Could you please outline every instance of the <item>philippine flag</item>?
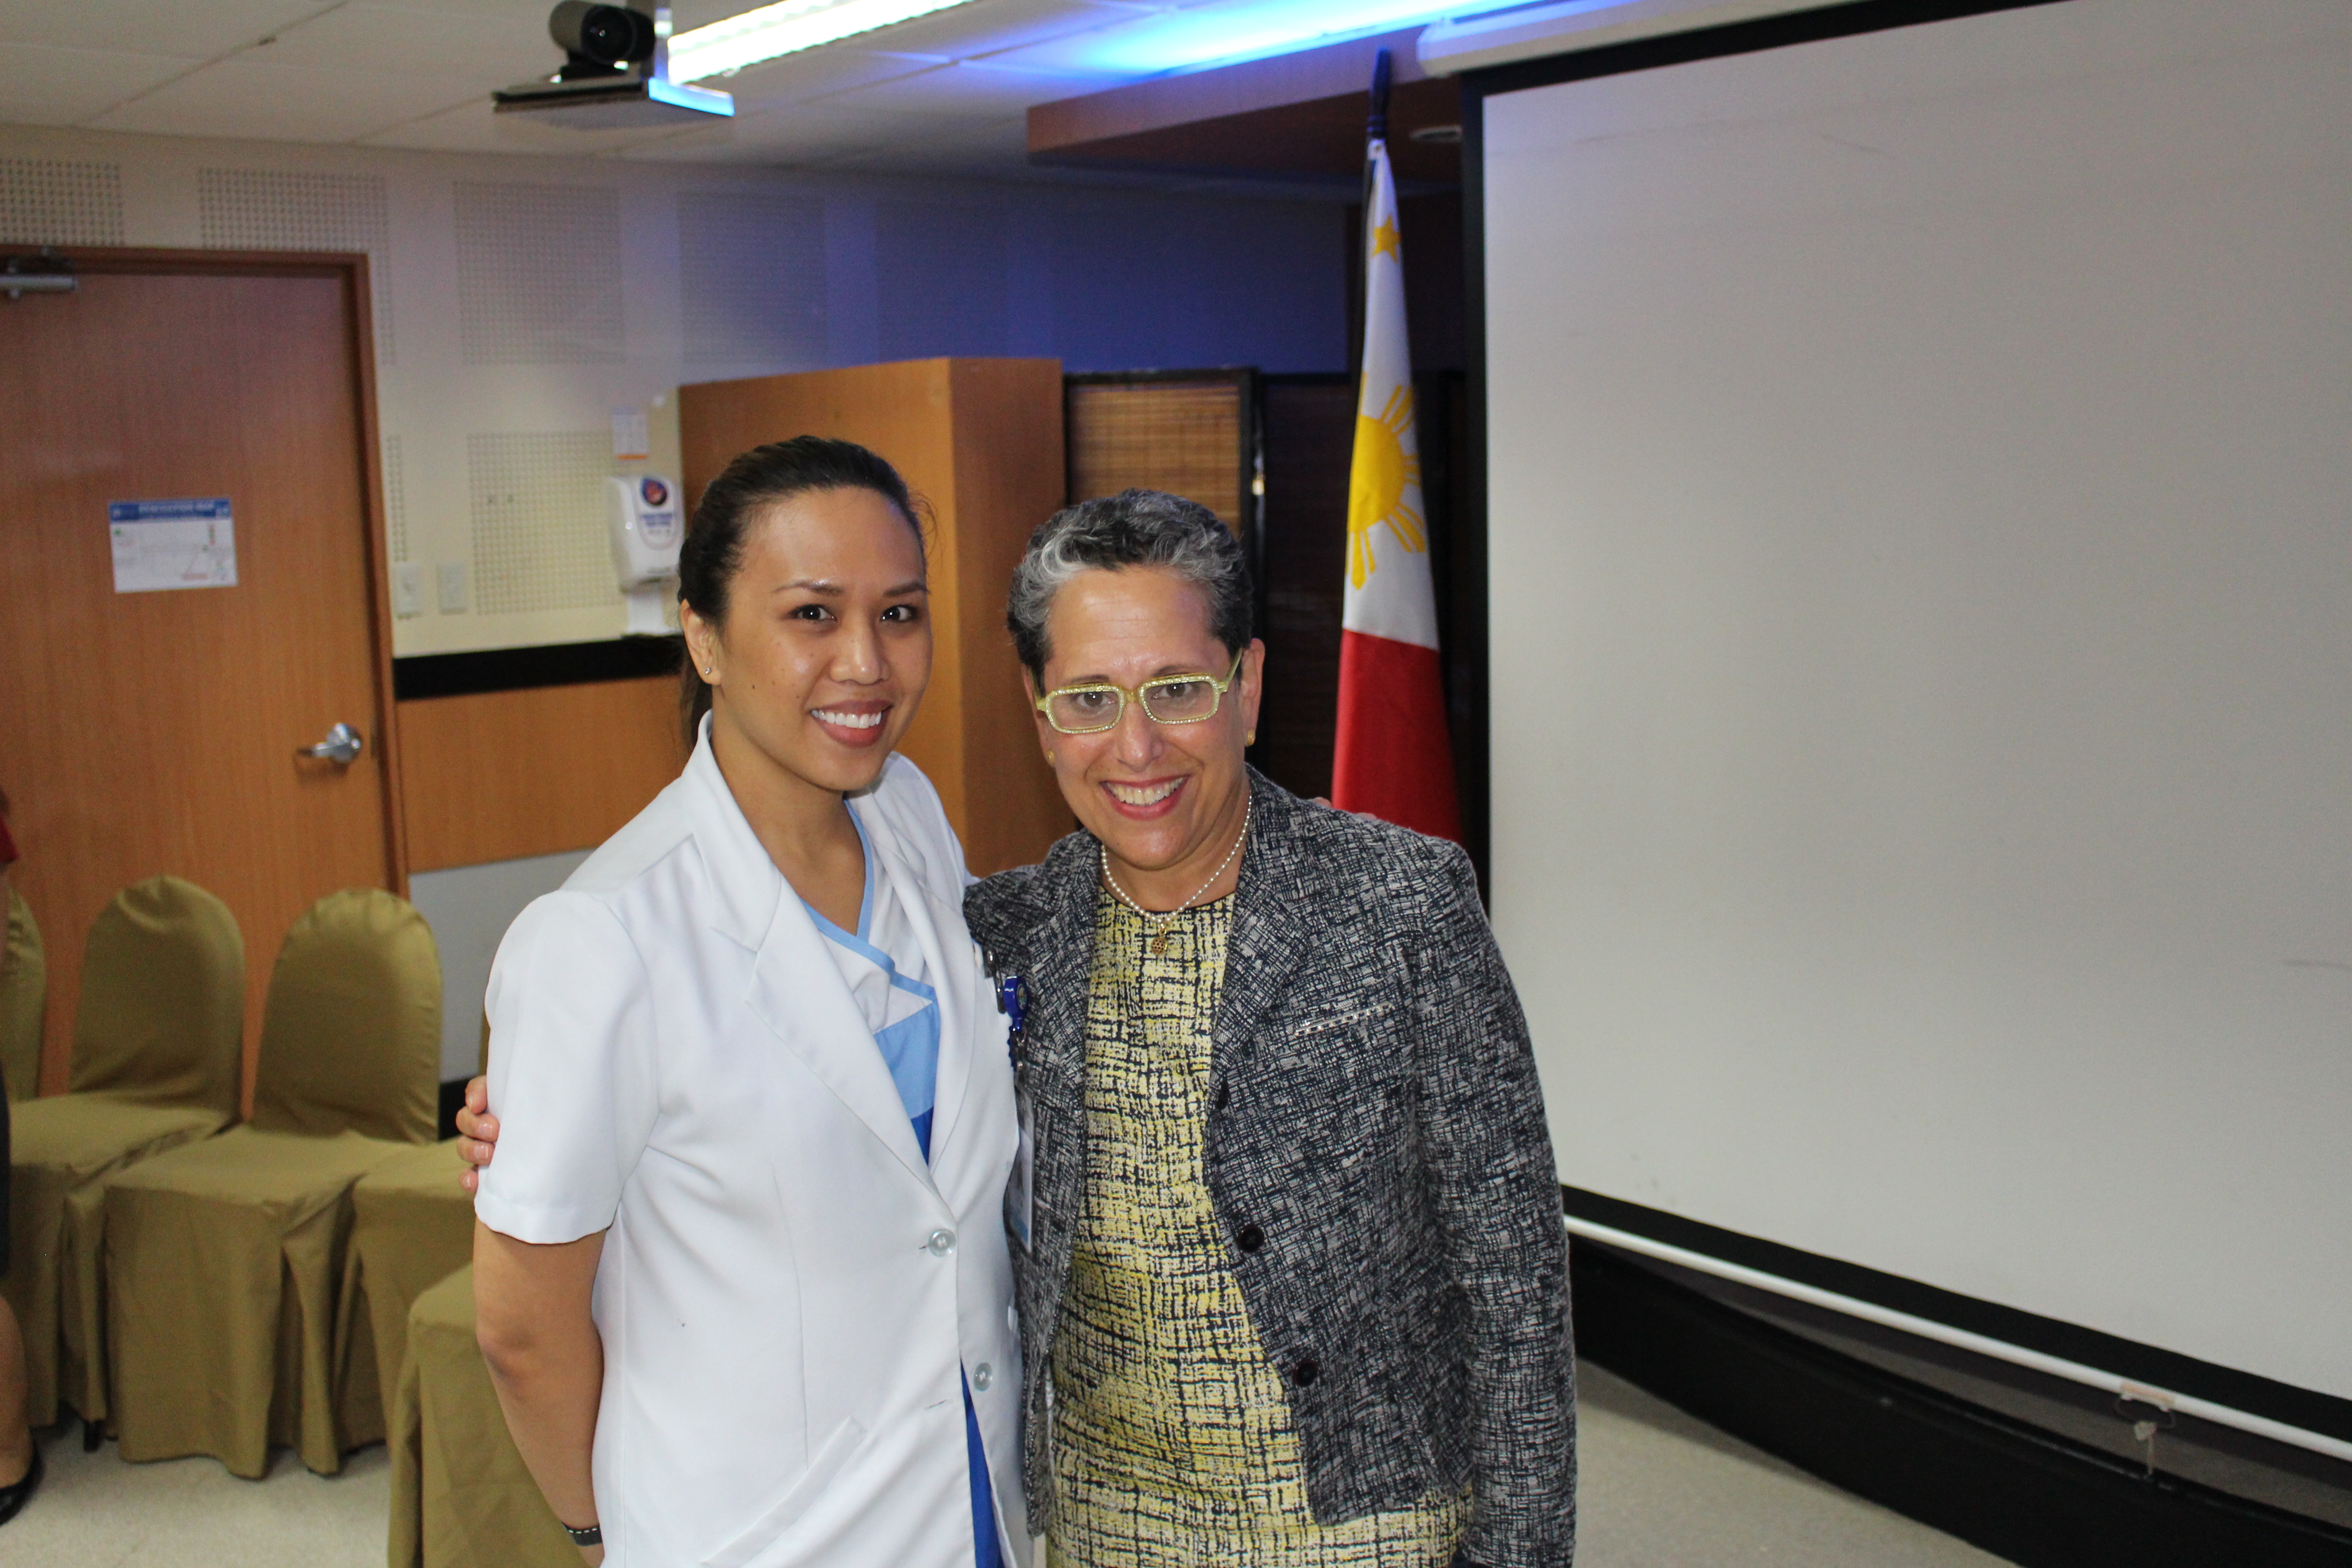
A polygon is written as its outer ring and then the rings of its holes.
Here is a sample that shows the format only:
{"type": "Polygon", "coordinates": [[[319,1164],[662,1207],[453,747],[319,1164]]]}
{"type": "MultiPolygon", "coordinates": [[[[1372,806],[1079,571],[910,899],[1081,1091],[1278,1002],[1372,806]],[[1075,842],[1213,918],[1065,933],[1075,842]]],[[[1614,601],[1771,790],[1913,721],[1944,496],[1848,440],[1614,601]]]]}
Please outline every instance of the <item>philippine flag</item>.
{"type": "Polygon", "coordinates": [[[1350,479],[1347,569],[1332,797],[1335,805],[1430,834],[1459,840],[1460,820],[1446,719],[1434,593],[1421,482],[1395,193],[1384,140],[1373,139],[1366,231],[1365,342],[1350,479]]]}

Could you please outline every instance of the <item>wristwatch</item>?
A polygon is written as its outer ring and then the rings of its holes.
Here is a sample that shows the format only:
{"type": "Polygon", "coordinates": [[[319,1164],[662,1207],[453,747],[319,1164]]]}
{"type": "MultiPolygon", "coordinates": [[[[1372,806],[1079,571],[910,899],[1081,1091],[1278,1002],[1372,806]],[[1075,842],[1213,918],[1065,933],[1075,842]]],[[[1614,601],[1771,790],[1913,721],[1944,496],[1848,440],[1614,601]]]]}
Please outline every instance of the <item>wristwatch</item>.
{"type": "Polygon", "coordinates": [[[600,1524],[593,1523],[584,1527],[562,1526],[574,1545],[583,1548],[603,1545],[600,1524]]]}

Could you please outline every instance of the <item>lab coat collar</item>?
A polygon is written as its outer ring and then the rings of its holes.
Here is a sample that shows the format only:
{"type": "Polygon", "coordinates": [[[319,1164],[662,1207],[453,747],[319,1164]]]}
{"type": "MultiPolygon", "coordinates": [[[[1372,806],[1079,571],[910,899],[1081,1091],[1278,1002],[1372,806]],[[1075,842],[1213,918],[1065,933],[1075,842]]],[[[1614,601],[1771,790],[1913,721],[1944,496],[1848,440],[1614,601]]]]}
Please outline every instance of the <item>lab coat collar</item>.
{"type": "Polygon", "coordinates": [[[706,714],[700,722],[696,745],[681,777],[688,822],[716,900],[709,923],[717,931],[747,949],[759,950],[766,940],[786,887],[783,878],[751,827],[716,762],[710,737],[711,716],[706,714]]]}
{"type": "MultiPolygon", "coordinates": [[[[786,1047],[856,1115],[927,1188],[937,1189],[887,1066],[813,920],[757,838],[714,759],[706,716],[684,775],[688,818],[714,897],[709,924],[723,936],[757,952],[746,1004],[786,1047]]],[[[895,889],[921,889],[880,811],[860,813],[878,858],[887,858],[895,889]]],[[[947,974],[929,913],[917,900],[908,919],[933,973],[947,974]]],[[[948,1010],[948,986],[934,984],[940,994],[942,1042],[939,1097],[944,1099],[950,1030],[965,1014],[948,1010]]],[[[934,1140],[939,1138],[939,1111],[934,1108],[934,1140]]]]}

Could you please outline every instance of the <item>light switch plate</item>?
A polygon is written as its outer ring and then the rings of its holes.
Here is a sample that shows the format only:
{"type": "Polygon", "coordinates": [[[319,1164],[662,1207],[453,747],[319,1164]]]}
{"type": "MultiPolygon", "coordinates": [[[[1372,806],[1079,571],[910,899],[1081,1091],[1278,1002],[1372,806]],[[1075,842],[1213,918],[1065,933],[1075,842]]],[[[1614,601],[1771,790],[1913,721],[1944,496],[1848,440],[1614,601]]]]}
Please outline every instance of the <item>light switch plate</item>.
{"type": "Polygon", "coordinates": [[[465,563],[445,563],[437,565],[438,593],[438,607],[441,615],[463,614],[468,607],[467,569],[465,563]]]}
{"type": "Polygon", "coordinates": [[[414,618],[423,614],[424,576],[421,563],[402,563],[394,564],[392,579],[392,597],[394,613],[397,618],[414,618]]]}

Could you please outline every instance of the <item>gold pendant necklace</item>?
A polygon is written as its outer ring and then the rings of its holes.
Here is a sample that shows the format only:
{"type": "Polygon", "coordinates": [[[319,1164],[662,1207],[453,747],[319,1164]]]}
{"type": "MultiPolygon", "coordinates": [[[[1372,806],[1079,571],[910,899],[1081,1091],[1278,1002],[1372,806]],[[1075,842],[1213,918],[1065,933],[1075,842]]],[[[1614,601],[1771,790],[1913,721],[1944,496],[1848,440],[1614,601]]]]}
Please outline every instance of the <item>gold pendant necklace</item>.
{"type": "Polygon", "coordinates": [[[1252,804],[1245,796],[1244,821],[1234,846],[1208,879],[1175,910],[1159,914],[1145,910],[1125,891],[1110,870],[1107,847],[1098,840],[1098,852],[1103,877],[1114,894],[1142,920],[1150,937],[1150,950],[1153,956],[1163,956],[1173,922],[1219,879],[1245,844],[1252,804]]]}

